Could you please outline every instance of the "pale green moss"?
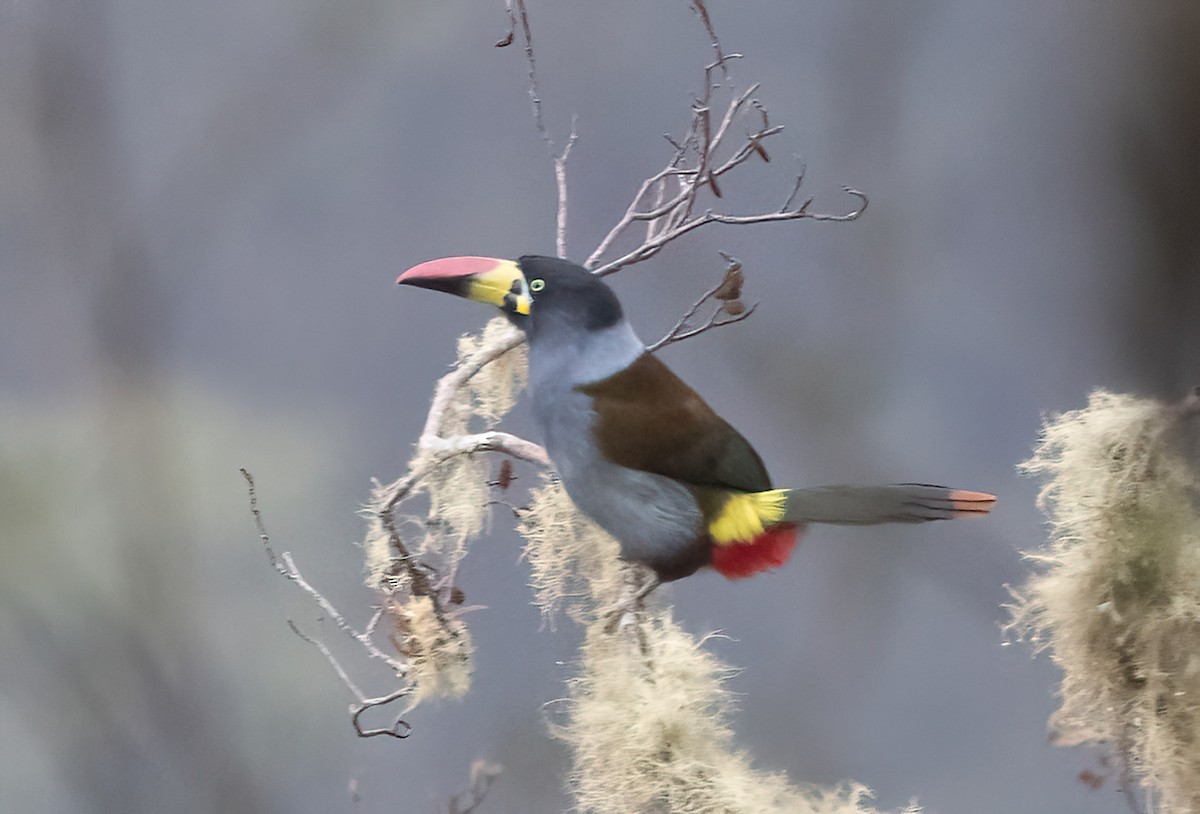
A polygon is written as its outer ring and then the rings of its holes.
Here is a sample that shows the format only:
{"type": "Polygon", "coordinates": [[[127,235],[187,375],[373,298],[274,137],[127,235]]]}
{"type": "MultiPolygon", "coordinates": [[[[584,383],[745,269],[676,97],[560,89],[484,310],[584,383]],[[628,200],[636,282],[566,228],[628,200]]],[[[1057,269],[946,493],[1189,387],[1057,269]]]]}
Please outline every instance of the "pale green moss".
{"type": "Polygon", "coordinates": [[[1038,500],[1051,525],[1049,545],[1027,555],[1039,569],[1016,591],[1009,628],[1047,651],[1063,671],[1060,706],[1051,721],[1058,743],[1104,742],[1113,745],[1123,757],[1131,774],[1147,788],[1155,811],[1178,814],[1200,811],[1200,481],[1195,441],[1198,422],[1194,408],[1164,405],[1152,400],[1095,391],[1086,408],[1049,419],[1032,458],[1022,468],[1046,480],[1038,500]]]}
{"type": "Polygon", "coordinates": [[[398,629],[404,630],[410,668],[409,679],[415,684],[411,702],[413,706],[423,700],[431,698],[455,698],[463,696],[469,690],[472,665],[473,644],[468,630],[459,618],[439,619],[430,597],[411,597],[408,602],[394,610],[398,629]]]}
{"type": "MultiPolygon", "coordinates": [[[[393,525],[408,552],[434,575],[415,591],[409,563],[400,563],[382,515],[394,487],[377,485],[363,512],[368,524],[364,547],[368,585],[384,594],[396,645],[408,659],[408,680],[414,684],[413,703],[425,698],[462,696],[469,688],[472,648],[469,633],[454,603],[453,576],[467,550],[467,543],[483,531],[489,499],[489,459],[485,454],[461,454],[438,460],[430,449],[422,448],[410,465],[410,471],[429,470],[401,504],[423,495],[428,502],[424,516],[402,514],[397,504],[393,525]],[[440,612],[427,592],[438,592],[440,612]]],[[[519,346],[490,361],[456,390],[441,415],[441,434],[447,438],[494,426],[512,407],[525,381],[525,349],[519,346]]],[[[506,343],[513,330],[502,317],[491,321],[478,336],[465,336],[459,339],[457,365],[470,367],[506,343]]]]}
{"type": "Polygon", "coordinates": [[[613,626],[608,614],[631,589],[614,540],[577,511],[556,479],[547,476],[534,494],[520,528],[527,540],[526,555],[532,565],[535,600],[548,616],[558,609],[587,626],[576,677],[569,682],[569,698],[561,705],[562,719],[551,731],[571,746],[574,760],[570,783],[579,811],[595,814],[784,814],[861,814],[872,811],[867,787],[850,783],[834,788],[794,787],[783,774],[755,770],[748,756],[736,746],[729,720],[735,704],[724,680],[734,671],[709,651],[707,638],[695,639],[676,624],[667,610],[651,606],[639,614],[638,624],[613,626]]]}

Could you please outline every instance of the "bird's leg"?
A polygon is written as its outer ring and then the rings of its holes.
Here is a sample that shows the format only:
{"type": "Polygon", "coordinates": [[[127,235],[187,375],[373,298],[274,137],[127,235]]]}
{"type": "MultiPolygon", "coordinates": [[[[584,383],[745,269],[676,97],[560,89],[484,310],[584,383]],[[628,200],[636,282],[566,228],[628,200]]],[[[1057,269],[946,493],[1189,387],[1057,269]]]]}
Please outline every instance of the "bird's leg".
{"type": "Polygon", "coordinates": [[[628,615],[635,614],[643,610],[645,598],[662,583],[656,572],[642,566],[631,563],[625,571],[625,586],[622,592],[622,596],[615,605],[604,611],[599,616],[605,620],[605,631],[612,634],[628,615]]]}
{"type": "Polygon", "coordinates": [[[644,578],[640,586],[635,592],[631,598],[630,602],[636,609],[642,609],[645,598],[661,584],[661,580],[655,572],[650,571],[644,578]]]}

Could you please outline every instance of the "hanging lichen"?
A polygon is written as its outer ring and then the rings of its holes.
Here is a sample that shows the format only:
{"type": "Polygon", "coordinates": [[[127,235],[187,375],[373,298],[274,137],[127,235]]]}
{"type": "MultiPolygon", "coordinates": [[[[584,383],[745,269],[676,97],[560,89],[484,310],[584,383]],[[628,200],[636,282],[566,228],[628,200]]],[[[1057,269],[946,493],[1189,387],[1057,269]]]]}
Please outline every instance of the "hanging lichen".
{"type": "Polygon", "coordinates": [[[1168,406],[1152,400],[1095,391],[1085,409],[1066,413],[1048,421],[1032,458],[1022,466],[1027,473],[1046,479],[1038,500],[1051,526],[1049,545],[1026,555],[1039,569],[1015,594],[1010,629],[1048,652],[1063,671],[1060,707],[1051,720],[1057,743],[1103,742],[1116,747],[1128,770],[1147,790],[1152,810],[1174,814],[1200,811],[1200,458],[1200,415],[1195,397],[1181,406],[1168,406]]]}

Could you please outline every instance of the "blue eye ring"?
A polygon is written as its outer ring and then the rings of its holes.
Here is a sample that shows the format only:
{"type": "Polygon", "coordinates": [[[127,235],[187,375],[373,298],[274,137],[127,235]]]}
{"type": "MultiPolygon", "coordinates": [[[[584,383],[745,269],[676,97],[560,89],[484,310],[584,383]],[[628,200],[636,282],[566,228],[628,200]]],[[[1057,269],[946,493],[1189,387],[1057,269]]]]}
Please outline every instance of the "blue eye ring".
{"type": "Polygon", "coordinates": [[[539,278],[534,280],[530,282],[529,287],[530,291],[535,293],[540,291],[544,289],[545,285],[545,281],[539,278]]]}

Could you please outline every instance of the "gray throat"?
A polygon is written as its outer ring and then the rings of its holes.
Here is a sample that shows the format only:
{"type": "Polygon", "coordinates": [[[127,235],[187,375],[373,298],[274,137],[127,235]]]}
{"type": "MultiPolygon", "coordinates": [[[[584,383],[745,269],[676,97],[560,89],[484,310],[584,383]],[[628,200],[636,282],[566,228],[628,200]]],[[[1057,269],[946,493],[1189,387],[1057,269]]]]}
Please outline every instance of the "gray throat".
{"type": "Polygon", "coordinates": [[[596,331],[569,325],[557,325],[554,330],[541,331],[530,343],[529,354],[530,389],[536,401],[556,390],[569,390],[579,385],[601,380],[623,370],[646,351],[646,347],[625,319],[611,326],[596,331]]]}
{"type": "Polygon", "coordinates": [[[595,419],[591,397],[580,391],[579,386],[604,379],[623,370],[645,352],[645,347],[628,322],[623,319],[612,326],[597,330],[587,330],[580,326],[563,322],[554,325],[554,331],[540,330],[529,342],[529,388],[534,415],[550,458],[570,491],[573,476],[596,461],[598,457],[592,439],[591,427],[595,419]]]}

